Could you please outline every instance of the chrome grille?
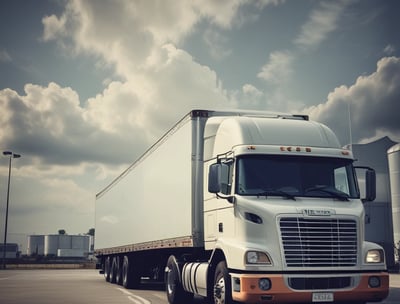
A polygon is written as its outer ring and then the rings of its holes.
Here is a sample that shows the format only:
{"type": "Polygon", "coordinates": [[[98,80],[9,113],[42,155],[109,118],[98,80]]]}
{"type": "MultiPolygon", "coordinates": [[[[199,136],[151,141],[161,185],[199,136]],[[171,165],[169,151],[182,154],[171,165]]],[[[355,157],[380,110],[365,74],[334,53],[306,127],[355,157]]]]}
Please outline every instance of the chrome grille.
{"type": "Polygon", "coordinates": [[[280,219],[280,226],[283,249],[287,267],[323,267],[354,266],[357,264],[357,225],[354,220],[342,219],[326,219],[296,218],[289,217],[280,219]]]}

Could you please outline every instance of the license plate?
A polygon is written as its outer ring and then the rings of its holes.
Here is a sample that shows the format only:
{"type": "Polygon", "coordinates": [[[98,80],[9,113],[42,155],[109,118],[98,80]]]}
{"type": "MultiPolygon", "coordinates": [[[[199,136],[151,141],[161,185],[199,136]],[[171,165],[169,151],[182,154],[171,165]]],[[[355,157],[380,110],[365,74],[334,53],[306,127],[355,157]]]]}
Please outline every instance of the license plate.
{"type": "Polygon", "coordinates": [[[334,301],[334,297],[333,293],[313,293],[312,296],[312,302],[332,302],[334,301]]]}

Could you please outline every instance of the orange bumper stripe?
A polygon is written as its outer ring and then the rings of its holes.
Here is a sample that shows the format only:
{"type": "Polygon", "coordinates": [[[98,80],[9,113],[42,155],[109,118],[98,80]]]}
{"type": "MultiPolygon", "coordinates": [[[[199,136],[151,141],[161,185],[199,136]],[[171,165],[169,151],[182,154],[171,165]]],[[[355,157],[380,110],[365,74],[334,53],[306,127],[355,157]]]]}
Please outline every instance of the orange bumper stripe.
{"type": "Polygon", "coordinates": [[[307,290],[295,290],[288,287],[284,276],[280,274],[265,274],[261,275],[255,274],[250,274],[232,275],[232,277],[240,279],[240,291],[233,291],[232,296],[235,301],[250,303],[283,303],[312,302],[312,296],[313,292],[333,292],[334,296],[334,301],[379,301],[384,299],[388,296],[389,290],[389,277],[388,273],[382,272],[380,273],[366,273],[360,274],[360,280],[358,285],[350,288],[330,290],[317,290],[313,291],[307,290]],[[271,290],[264,291],[259,288],[258,281],[262,278],[269,278],[271,281],[271,290]],[[381,286],[377,288],[371,288],[368,284],[368,279],[372,276],[380,277],[381,282],[381,286]]]}

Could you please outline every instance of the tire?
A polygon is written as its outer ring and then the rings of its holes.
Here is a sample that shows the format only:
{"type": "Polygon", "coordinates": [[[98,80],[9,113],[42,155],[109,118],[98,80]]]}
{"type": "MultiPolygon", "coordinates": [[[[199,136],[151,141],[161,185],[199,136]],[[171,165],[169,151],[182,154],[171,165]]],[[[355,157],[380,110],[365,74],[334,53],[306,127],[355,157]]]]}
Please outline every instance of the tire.
{"type": "Polygon", "coordinates": [[[234,303],[232,299],[231,280],[225,261],[220,261],[216,268],[214,277],[213,294],[213,303],[218,304],[230,304],[234,303]]]}
{"type": "Polygon", "coordinates": [[[122,285],[122,267],[121,258],[122,257],[118,256],[114,259],[116,260],[115,279],[115,283],[119,285],[122,285]]]}
{"type": "Polygon", "coordinates": [[[129,261],[129,260],[128,256],[124,256],[122,268],[122,283],[123,287],[128,288],[132,288],[131,285],[131,280],[130,272],[131,274],[130,267],[131,269],[131,264],[129,261]]]}
{"type": "Polygon", "coordinates": [[[104,264],[104,273],[105,279],[108,283],[110,280],[110,276],[111,266],[110,257],[106,257],[104,264]]]}
{"type": "Polygon", "coordinates": [[[140,272],[133,267],[133,262],[132,258],[129,258],[129,256],[124,256],[122,264],[122,285],[126,288],[128,289],[135,288],[139,287],[141,277],[140,272]]]}
{"type": "Polygon", "coordinates": [[[116,257],[113,257],[111,260],[110,278],[109,282],[114,284],[116,283],[116,279],[117,265],[116,257]]]}
{"type": "Polygon", "coordinates": [[[186,304],[190,302],[193,298],[193,294],[188,292],[184,290],[181,282],[180,271],[176,258],[174,256],[170,256],[167,262],[166,268],[165,279],[166,291],[169,304],[186,304]]]}

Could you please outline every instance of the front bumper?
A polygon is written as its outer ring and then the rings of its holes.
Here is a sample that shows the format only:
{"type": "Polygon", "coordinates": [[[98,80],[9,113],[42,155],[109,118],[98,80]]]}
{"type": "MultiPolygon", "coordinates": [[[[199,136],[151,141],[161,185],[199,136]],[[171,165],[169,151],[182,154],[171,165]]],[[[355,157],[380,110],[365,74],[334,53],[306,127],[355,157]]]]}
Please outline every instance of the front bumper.
{"type": "Polygon", "coordinates": [[[307,302],[312,303],[313,299],[313,294],[319,293],[330,294],[332,301],[349,303],[353,301],[378,302],[386,298],[389,292],[389,276],[387,272],[373,272],[369,273],[362,273],[326,274],[322,275],[314,274],[310,275],[304,274],[300,275],[296,274],[241,274],[231,273],[232,283],[232,298],[236,301],[248,303],[298,303],[307,302]],[[335,281],[334,279],[340,277],[345,281],[349,282],[349,286],[331,288],[321,285],[321,281],[335,281]],[[260,289],[258,281],[263,278],[268,278],[271,284],[270,289],[265,291],[260,289]],[[297,289],[289,286],[292,279],[307,281],[308,283],[297,289]],[[371,287],[369,283],[371,277],[375,277],[372,279],[376,284],[377,278],[380,280],[379,286],[371,287]]]}

